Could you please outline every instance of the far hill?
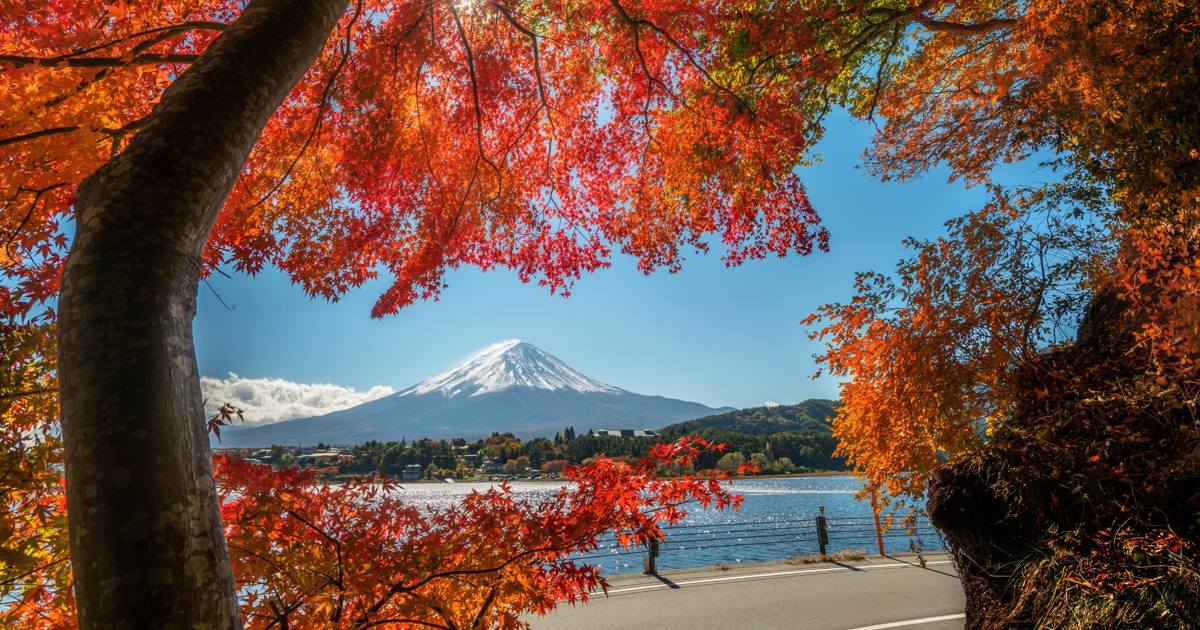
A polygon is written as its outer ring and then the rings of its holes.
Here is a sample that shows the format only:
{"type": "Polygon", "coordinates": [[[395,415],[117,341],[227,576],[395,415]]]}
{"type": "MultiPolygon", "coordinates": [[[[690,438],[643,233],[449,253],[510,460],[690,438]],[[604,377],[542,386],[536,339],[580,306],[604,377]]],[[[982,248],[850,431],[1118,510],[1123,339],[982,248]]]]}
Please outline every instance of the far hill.
{"type": "Polygon", "coordinates": [[[782,405],[747,408],[671,424],[661,429],[661,433],[667,435],[678,435],[692,433],[711,428],[760,435],[770,435],[775,433],[791,431],[804,431],[831,432],[830,422],[836,411],[839,401],[822,399],[811,399],[792,405],[782,405]]]}

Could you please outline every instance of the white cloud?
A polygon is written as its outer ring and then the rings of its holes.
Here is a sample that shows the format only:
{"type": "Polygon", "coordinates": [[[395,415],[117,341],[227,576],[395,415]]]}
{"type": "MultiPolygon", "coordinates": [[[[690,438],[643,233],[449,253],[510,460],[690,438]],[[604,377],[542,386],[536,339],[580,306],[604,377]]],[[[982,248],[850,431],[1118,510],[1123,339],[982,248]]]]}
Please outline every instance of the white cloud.
{"type": "Polygon", "coordinates": [[[328,383],[304,384],[277,378],[244,378],[230,372],[227,378],[201,377],[201,387],[206,403],[206,412],[211,414],[223,404],[227,403],[244,410],[246,425],[262,425],[293,418],[319,415],[355,406],[362,403],[395,393],[393,388],[379,384],[364,391],[328,383]]]}

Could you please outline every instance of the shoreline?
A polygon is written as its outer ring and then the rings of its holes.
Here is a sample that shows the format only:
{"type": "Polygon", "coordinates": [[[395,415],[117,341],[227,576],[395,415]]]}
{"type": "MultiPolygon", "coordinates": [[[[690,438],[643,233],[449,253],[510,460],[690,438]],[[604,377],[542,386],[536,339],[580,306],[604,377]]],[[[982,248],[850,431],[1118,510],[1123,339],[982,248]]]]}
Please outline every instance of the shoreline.
{"type": "MultiPolygon", "coordinates": [[[[748,475],[729,478],[733,480],[775,479],[786,478],[799,478],[849,476],[853,476],[853,471],[845,470],[841,471],[815,471],[799,473],[783,473],[760,475],[748,475]]],[[[565,482],[569,480],[564,477],[538,479],[520,478],[453,479],[453,483],[459,484],[480,483],[498,483],[507,482],[511,484],[526,483],[544,483],[565,482]]],[[[393,479],[402,484],[437,484],[446,485],[450,483],[442,479],[432,479],[406,480],[393,479]]],[[[337,481],[342,481],[350,477],[342,478],[338,477],[337,481]]]]}

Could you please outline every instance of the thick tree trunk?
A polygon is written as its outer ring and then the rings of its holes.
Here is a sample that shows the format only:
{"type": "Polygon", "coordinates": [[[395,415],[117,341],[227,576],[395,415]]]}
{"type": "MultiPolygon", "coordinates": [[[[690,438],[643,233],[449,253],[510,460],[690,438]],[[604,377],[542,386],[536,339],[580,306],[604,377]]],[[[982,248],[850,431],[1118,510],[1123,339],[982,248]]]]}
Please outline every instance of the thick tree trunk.
{"type": "Polygon", "coordinates": [[[192,339],[200,255],[221,207],[265,123],[322,49],[349,0],[261,0],[251,3],[235,23],[170,88],[126,150],[86,180],[78,193],[76,233],[64,274],[59,301],[59,366],[71,555],[81,628],[238,628],[241,624],[216,498],[192,339]]]}

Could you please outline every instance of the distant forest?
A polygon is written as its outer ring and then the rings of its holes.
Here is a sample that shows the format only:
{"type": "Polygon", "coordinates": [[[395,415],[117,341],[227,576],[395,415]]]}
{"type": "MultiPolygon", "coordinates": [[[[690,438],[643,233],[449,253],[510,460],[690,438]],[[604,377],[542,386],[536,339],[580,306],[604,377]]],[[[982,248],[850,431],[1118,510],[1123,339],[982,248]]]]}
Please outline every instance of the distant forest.
{"type": "Polygon", "coordinates": [[[827,433],[831,432],[830,421],[839,406],[838,400],[810,399],[793,405],[780,405],[749,408],[709,416],[669,425],[660,430],[660,434],[673,436],[698,433],[705,429],[720,429],[726,431],[759,435],[769,435],[783,432],[808,431],[827,433]]]}
{"type": "Polygon", "coordinates": [[[743,409],[668,425],[659,431],[661,438],[674,438],[684,435],[693,435],[728,445],[730,453],[739,453],[748,461],[757,460],[764,472],[784,472],[775,467],[762,465],[762,457],[756,458],[756,454],[764,455],[772,462],[785,458],[796,466],[798,471],[809,470],[846,470],[845,460],[832,455],[838,443],[832,434],[830,422],[838,407],[838,400],[810,399],[793,405],[776,405],[743,409]]]}
{"type": "MultiPolygon", "coordinates": [[[[656,444],[688,434],[727,445],[725,453],[705,453],[695,467],[732,470],[745,461],[756,463],[763,474],[846,470],[845,461],[832,455],[837,443],[830,430],[829,421],[836,409],[837,401],[813,399],[798,404],[745,409],[673,424],[657,431],[658,436],[619,436],[577,433],[571,426],[549,438],[520,439],[510,433],[496,433],[487,438],[471,441],[458,438],[451,441],[426,439],[396,442],[365,442],[342,452],[335,466],[341,474],[379,473],[398,476],[406,466],[419,465],[427,478],[471,478],[478,473],[512,475],[559,474],[565,466],[584,463],[599,455],[632,459],[642,457],[656,444]],[[485,461],[496,468],[484,468],[485,461]]],[[[301,452],[278,446],[255,454],[265,463],[280,465],[323,464],[296,458],[301,452]]]]}

